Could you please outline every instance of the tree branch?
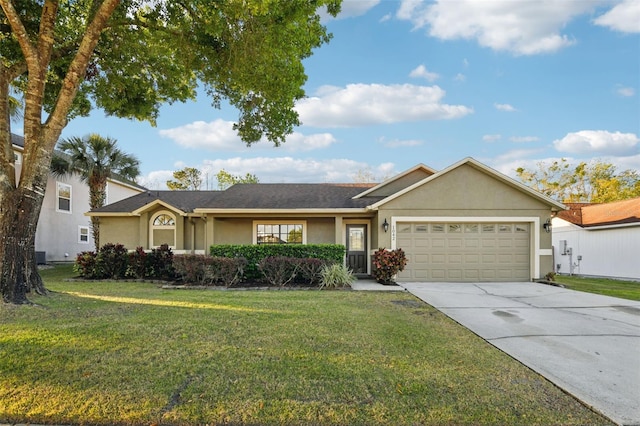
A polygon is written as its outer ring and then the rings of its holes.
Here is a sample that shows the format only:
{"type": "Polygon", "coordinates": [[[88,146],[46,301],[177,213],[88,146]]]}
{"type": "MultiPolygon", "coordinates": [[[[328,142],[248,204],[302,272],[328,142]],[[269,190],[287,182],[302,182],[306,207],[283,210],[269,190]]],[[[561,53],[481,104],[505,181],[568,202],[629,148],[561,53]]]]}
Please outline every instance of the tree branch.
{"type": "Polygon", "coordinates": [[[71,107],[74,98],[81,83],[85,76],[87,67],[102,32],[113,13],[116,7],[120,4],[120,0],[105,0],[100,5],[92,21],[89,25],[81,42],[77,52],[70,65],[62,85],[56,104],[45,125],[45,139],[48,145],[44,148],[52,151],[59,136],[67,121],[67,115],[71,107]]]}

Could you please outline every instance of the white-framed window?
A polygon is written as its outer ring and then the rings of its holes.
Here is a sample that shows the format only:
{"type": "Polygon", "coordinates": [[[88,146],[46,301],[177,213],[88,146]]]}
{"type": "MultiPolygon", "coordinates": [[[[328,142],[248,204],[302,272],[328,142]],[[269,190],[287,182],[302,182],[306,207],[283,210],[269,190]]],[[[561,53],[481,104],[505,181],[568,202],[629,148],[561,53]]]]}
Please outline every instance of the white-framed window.
{"type": "Polygon", "coordinates": [[[152,216],[150,224],[150,247],[158,247],[166,243],[170,248],[175,248],[176,240],[176,220],[174,215],[167,211],[160,211],[152,216]]]}
{"type": "Polygon", "coordinates": [[[87,226],[79,226],[78,229],[78,243],[83,244],[88,244],[89,242],[89,232],[90,228],[87,226]]]}
{"type": "Polygon", "coordinates": [[[22,153],[14,151],[14,163],[17,165],[22,163],[22,153]]]}
{"type": "Polygon", "coordinates": [[[71,207],[72,197],[72,189],[71,185],[59,182],[56,182],[57,189],[56,196],[56,211],[58,212],[71,213],[72,211],[71,207]]]}
{"type": "Polygon", "coordinates": [[[253,244],[306,244],[306,221],[285,220],[283,221],[253,221],[253,244]]]}

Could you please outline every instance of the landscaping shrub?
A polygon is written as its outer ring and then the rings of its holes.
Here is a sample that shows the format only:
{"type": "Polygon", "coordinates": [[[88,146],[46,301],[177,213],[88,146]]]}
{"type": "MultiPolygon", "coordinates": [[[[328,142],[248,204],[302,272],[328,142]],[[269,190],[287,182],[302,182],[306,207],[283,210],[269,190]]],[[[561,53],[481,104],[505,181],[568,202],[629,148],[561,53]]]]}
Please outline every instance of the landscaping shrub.
{"type": "Polygon", "coordinates": [[[298,271],[299,265],[298,259],[284,256],[270,256],[261,260],[258,264],[258,268],[262,274],[263,278],[272,286],[283,287],[295,279],[298,271]]]}
{"type": "Polygon", "coordinates": [[[128,261],[128,250],[121,244],[108,243],[100,247],[97,255],[96,266],[96,278],[120,279],[125,277],[127,271],[128,261]]]}
{"type": "Polygon", "coordinates": [[[403,270],[407,263],[406,255],[402,249],[388,250],[381,248],[374,253],[373,263],[374,269],[374,276],[377,282],[384,284],[390,284],[394,283],[394,276],[399,272],[403,270]]]}
{"type": "Polygon", "coordinates": [[[134,251],[129,253],[127,275],[135,278],[142,279],[148,276],[150,271],[149,262],[149,257],[143,247],[139,246],[134,251]]]}
{"type": "Polygon", "coordinates": [[[304,259],[298,259],[298,278],[303,282],[313,285],[317,285],[321,283],[323,276],[323,270],[325,266],[336,264],[333,262],[316,258],[306,258],[304,259]]]}
{"type": "Polygon", "coordinates": [[[265,258],[270,257],[310,258],[314,258],[336,263],[342,263],[346,250],[344,245],[336,244],[286,244],[274,245],[265,244],[261,245],[211,245],[210,250],[211,256],[233,258],[239,257],[247,259],[247,265],[244,272],[246,280],[253,280],[260,279],[262,275],[258,267],[259,262],[265,258]]]}
{"type": "Polygon", "coordinates": [[[74,272],[81,276],[85,278],[92,279],[96,278],[96,270],[97,254],[92,251],[85,251],[78,254],[74,265],[74,272]]]}
{"type": "Polygon", "coordinates": [[[241,258],[209,257],[209,263],[207,267],[207,273],[212,283],[219,283],[231,288],[243,280],[244,270],[247,264],[247,259],[241,258]]]}
{"type": "Polygon", "coordinates": [[[321,270],[321,279],[320,288],[332,288],[347,287],[351,285],[351,283],[357,279],[353,274],[352,271],[342,264],[336,264],[324,265],[321,270]]]}
{"type": "Polygon", "coordinates": [[[181,279],[186,284],[206,285],[212,283],[208,274],[209,259],[213,259],[209,256],[192,254],[186,254],[182,255],[175,255],[173,258],[173,266],[176,278],[181,279]]]}
{"type": "Polygon", "coordinates": [[[164,244],[159,247],[152,249],[148,256],[149,273],[149,277],[165,280],[172,280],[175,276],[173,265],[173,253],[171,249],[167,244],[164,244]]]}

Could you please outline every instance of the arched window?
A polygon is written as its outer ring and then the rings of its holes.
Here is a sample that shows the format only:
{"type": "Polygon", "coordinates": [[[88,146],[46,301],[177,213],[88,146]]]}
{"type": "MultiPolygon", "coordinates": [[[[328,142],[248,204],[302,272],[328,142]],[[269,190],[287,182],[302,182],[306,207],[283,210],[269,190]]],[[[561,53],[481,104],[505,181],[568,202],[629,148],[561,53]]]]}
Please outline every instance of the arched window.
{"type": "Polygon", "coordinates": [[[176,225],[175,218],[171,213],[162,211],[157,213],[152,216],[150,226],[150,248],[157,247],[163,244],[168,244],[170,248],[175,248],[176,234],[176,225]]]}

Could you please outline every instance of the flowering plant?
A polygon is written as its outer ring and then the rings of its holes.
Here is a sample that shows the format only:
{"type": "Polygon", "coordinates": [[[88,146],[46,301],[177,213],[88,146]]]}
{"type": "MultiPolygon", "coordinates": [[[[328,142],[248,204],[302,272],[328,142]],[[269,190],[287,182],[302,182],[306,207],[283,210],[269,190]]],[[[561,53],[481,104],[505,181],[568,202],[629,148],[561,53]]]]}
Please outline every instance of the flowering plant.
{"type": "Polygon", "coordinates": [[[400,248],[393,250],[388,250],[381,248],[374,253],[373,261],[374,271],[374,276],[377,282],[384,284],[390,284],[394,283],[394,276],[399,272],[403,270],[407,263],[407,259],[404,251],[400,248]]]}

